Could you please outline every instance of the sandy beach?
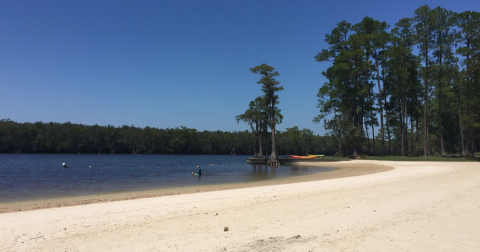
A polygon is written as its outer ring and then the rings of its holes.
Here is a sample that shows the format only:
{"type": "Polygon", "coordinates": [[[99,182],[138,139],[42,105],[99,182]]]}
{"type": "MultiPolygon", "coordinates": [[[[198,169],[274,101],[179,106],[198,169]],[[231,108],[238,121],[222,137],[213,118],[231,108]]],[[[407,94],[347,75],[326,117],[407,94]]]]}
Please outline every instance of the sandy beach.
{"type": "Polygon", "coordinates": [[[475,162],[397,162],[355,160],[328,164],[340,170],[298,178],[243,185],[228,185],[204,188],[187,188],[181,191],[143,192],[133,195],[105,195],[96,199],[89,197],[81,199],[63,199],[53,202],[42,201],[0,206],[4,210],[0,215],[0,251],[480,251],[480,164],[475,162]]]}

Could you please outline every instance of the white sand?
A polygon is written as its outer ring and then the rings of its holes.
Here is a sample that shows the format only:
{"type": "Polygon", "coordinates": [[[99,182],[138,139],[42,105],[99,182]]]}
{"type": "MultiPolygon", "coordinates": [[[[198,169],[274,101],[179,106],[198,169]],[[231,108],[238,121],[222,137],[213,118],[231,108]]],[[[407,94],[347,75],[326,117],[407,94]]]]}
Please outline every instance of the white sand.
{"type": "Polygon", "coordinates": [[[480,251],[480,164],[474,162],[460,163],[406,162],[350,161],[365,164],[394,166],[394,170],[368,175],[300,183],[237,189],[112,202],[0,214],[0,251],[480,251]],[[230,230],[224,233],[224,227],[230,230]]]}

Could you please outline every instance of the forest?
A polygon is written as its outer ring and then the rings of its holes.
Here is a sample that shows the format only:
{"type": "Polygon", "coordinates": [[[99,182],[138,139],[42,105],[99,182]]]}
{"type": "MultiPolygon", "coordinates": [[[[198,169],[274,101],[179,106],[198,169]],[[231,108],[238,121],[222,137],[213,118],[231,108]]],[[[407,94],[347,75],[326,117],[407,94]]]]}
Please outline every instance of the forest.
{"type": "Polygon", "coordinates": [[[479,141],[480,125],[480,29],[480,13],[471,11],[456,13],[440,7],[431,8],[425,5],[415,10],[411,17],[402,18],[392,27],[387,23],[366,17],[355,25],[343,20],[324,38],[329,45],[314,57],[317,62],[327,62],[329,68],[321,74],[328,80],[319,90],[318,98],[319,115],[313,120],[323,123],[329,135],[338,139],[339,150],[348,153],[361,153],[409,155],[432,155],[443,156],[449,153],[459,153],[473,158],[479,141]]]}
{"type": "MultiPolygon", "coordinates": [[[[109,154],[204,154],[251,155],[253,151],[253,140],[251,132],[199,131],[185,127],[161,129],[148,127],[142,128],[131,126],[115,127],[111,125],[105,126],[94,125],[90,126],[79,124],[50,122],[18,123],[4,118],[0,123],[0,153],[54,153],[109,154]]],[[[277,132],[277,149],[280,155],[285,155],[295,153],[328,153],[333,154],[337,151],[334,138],[317,136],[311,130],[305,129],[301,130],[296,127],[292,127],[283,132],[277,132]]],[[[268,146],[270,138],[266,137],[264,146],[268,146]]]]}

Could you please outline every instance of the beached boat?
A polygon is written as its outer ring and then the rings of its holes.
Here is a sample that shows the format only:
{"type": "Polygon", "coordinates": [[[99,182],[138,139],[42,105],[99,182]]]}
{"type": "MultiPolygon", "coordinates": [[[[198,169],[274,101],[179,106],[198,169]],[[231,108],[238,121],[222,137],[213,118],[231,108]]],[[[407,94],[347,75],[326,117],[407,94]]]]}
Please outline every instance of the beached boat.
{"type": "Polygon", "coordinates": [[[288,155],[292,158],[299,159],[310,159],[317,158],[317,155],[300,156],[294,155],[288,155]]]}

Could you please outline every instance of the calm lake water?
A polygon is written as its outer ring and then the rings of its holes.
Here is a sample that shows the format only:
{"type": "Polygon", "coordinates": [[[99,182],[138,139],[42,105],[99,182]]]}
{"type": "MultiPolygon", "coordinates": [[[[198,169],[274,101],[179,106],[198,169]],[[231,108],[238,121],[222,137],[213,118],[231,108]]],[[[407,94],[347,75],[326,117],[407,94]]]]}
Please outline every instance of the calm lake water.
{"type": "Polygon", "coordinates": [[[107,155],[65,154],[0,154],[0,202],[5,202],[97,194],[167,188],[200,185],[258,181],[296,176],[332,170],[331,168],[308,168],[300,166],[282,166],[275,168],[265,166],[253,165],[246,163],[247,156],[238,155],[234,156],[216,155],[107,155]],[[191,172],[196,170],[198,164],[202,169],[202,177],[191,177],[191,172]],[[61,163],[66,163],[68,167],[64,168],[61,163]]]}

